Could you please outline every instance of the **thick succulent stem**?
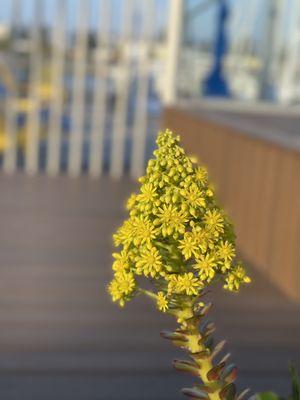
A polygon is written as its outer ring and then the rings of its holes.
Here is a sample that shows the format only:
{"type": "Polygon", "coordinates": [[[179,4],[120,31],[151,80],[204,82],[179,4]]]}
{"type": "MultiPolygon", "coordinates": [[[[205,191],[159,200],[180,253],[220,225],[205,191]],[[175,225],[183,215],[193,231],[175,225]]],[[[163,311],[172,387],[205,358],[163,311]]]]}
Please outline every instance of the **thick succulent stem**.
{"type": "Polygon", "coordinates": [[[213,337],[214,327],[213,323],[203,321],[207,313],[211,307],[210,303],[201,307],[195,312],[193,304],[187,305],[183,308],[172,310],[172,314],[176,316],[180,326],[175,332],[162,332],[163,337],[171,340],[174,344],[186,350],[192,361],[188,361],[174,360],[174,366],[177,370],[191,373],[201,379],[202,382],[197,384],[192,388],[187,388],[183,389],[183,393],[192,399],[229,400],[236,398],[236,390],[233,382],[236,378],[237,370],[233,364],[226,365],[227,354],[220,362],[215,362],[215,358],[222,350],[225,342],[221,342],[216,346],[213,345],[213,337]]]}

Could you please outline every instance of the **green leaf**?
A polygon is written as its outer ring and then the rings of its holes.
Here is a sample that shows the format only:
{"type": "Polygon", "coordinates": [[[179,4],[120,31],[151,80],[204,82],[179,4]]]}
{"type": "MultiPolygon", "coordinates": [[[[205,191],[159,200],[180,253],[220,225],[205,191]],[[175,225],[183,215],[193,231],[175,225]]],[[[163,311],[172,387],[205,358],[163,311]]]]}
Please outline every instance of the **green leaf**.
{"type": "Polygon", "coordinates": [[[296,369],[294,365],[292,364],[290,367],[290,373],[292,380],[292,392],[291,399],[294,400],[300,400],[300,381],[299,376],[296,369]]]}
{"type": "Polygon", "coordinates": [[[263,393],[256,394],[254,398],[256,400],[279,400],[279,398],[275,393],[271,392],[261,392],[263,393]]]}

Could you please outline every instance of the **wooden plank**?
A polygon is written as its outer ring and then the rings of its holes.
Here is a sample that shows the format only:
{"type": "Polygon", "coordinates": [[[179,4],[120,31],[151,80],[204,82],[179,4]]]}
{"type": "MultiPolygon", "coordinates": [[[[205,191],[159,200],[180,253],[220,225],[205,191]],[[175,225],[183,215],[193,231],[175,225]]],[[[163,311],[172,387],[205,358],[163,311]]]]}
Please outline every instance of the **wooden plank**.
{"type": "MultiPolygon", "coordinates": [[[[78,179],[16,176],[9,177],[0,174],[0,184],[4,194],[0,199],[0,275],[1,302],[0,307],[0,397],[18,400],[21,395],[24,400],[50,399],[54,397],[59,400],[108,398],[119,399],[121,394],[123,399],[181,399],[180,388],[189,384],[189,377],[172,370],[171,361],[181,353],[160,338],[159,331],[175,326],[172,318],[158,313],[148,299],[139,298],[123,310],[112,304],[106,292],[106,286],[111,276],[111,233],[124,217],[123,202],[136,185],[125,179],[116,183],[104,177],[98,182],[82,177],[78,179]]],[[[227,338],[233,361],[239,365],[239,385],[243,387],[251,385],[254,390],[274,388],[283,394],[288,391],[287,365],[290,358],[300,365],[299,306],[287,300],[265,279],[253,271],[254,284],[242,291],[239,298],[216,289],[211,295],[215,300],[215,308],[211,316],[217,323],[217,339],[227,338]]]]}
{"type": "MultiPolygon", "coordinates": [[[[163,373],[160,369],[156,374],[144,373],[141,371],[127,374],[123,372],[120,374],[103,374],[95,373],[88,376],[81,374],[50,374],[46,375],[42,374],[36,375],[28,373],[26,376],[10,375],[7,376],[2,374],[0,380],[0,397],[12,399],[37,400],[43,398],[43,400],[61,399],[84,400],[94,400],[104,398],[114,400],[119,400],[121,395],[123,400],[176,400],[182,399],[182,395],[180,391],[181,387],[192,385],[194,381],[186,374],[179,374],[175,372],[163,373]]],[[[285,375],[283,376],[276,374],[269,376],[262,374],[258,376],[250,374],[244,374],[239,387],[243,389],[256,382],[256,389],[261,391],[267,388],[271,388],[280,393],[286,393],[290,391],[289,378],[285,375]]]]}

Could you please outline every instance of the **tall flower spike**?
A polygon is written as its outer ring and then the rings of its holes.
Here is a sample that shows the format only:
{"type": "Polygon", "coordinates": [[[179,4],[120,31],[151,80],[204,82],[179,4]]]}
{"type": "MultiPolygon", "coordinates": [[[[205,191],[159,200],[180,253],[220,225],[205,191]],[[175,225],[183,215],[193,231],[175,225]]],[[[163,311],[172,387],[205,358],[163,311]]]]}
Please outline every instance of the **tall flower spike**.
{"type": "MultiPolygon", "coordinates": [[[[242,283],[250,282],[243,265],[235,260],[235,237],[232,226],[224,212],[217,203],[205,168],[197,166],[185,153],[179,142],[179,137],[167,130],[158,134],[157,143],[158,147],[154,152],[154,159],[149,160],[145,176],[139,178],[140,185],[140,193],[131,195],[127,203],[129,217],[117,231],[114,236],[115,245],[119,248],[119,253],[114,253],[115,260],[113,265],[114,277],[108,288],[113,300],[122,306],[140,292],[156,300],[158,310],[175,316],[185,337],[185,341],[179,341],[195,361],[193,371],[198,368],[198,375],[202,380],[204,385],[202,389],[185,389],[184,393],[191,397],[197,393],[201,398],[203,390],[211,400],[235,394],[235,390],[224,374],[226,361],[215,365],[213,361],[214,350],[211,344],[212,331],[198,332],[198,325],[209,309],[199,302],[205,288],[218,281],[222,282],[225,289],[231,291],[237,291],[242,283]],[[153,291],[144,290],[136,281],[136,276],[151,280],[153,291]],[[197,313],[199,306],[201,311],[197,313]]],[[[177,363],[181,369],[188,369],[186,362],[177,363]]]]}

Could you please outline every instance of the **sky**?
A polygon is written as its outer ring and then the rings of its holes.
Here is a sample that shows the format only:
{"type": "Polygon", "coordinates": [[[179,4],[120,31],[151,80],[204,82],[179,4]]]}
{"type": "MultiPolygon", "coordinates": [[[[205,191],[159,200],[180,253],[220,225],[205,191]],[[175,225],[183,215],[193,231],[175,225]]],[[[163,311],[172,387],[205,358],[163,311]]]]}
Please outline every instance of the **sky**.
{"type": "MultiPolygon", "coordinates": [[[[23,24],[29,25],[32,20],[35,1],[39,1],[43,3],[42,14],[42,18],[47,25],[51,25],[54,21],[57,4],[61,4],[62,1],[66,1],[68,8],[68,28],[71,29],[76,25],[78,16],[78,0],[0,0],[0,23],[9,23],[11,16],[11,5],[15,2],[19,3],[21,12],[19,16],[14,15],[14,19],[19,18],[23,24]]],[[[249,28],[249,17],[248,12],[252,6],[256,16],[251,27],[251,32],[258,40],[264,27],[265,7],[267,0],[228,0],[233,9],[240,15],[237,21],[233,19],[231,25],[232,35],[239,34],[239,32],[245,32],[247,25],[249,28]]],[[[215,27],[216,5],[216,1],[211,0],[213,4],[203,14],[198,17],[193,19],[193,23],[189,27],[190,34],[197,40],[210,40],[214,37],[215,27]]],[[[113,16],[112,25],[115,32],[120,26],[124,7],[129,0],[85,0],[90,6],[90,19],[89,24],[92,29],[96,29],[99,23],[101,9],[98,7],[105,1],[110,1],[113,9],[113,16]]],[[[167,26],[168,6],[170,0],[153,0],[155,3],[155,13],[154,17],[155,25],[155,30],[160,30],[167,26]]],[[[200,3],[205,3],[209,0],[184,0],[186,9],[191,9],[196,5],[200,3]]],[[[300,0],[284,0],[288,10],[292,8],[289,5],[300,0]]],[[[133,0],[138,6],[148,0],[133,0]]],[[[285,23],[286,27],[289,24],[285,23]]]]}
{"type": "MultiPolygon", "coordinates": [[[[13,2],[19,1],[21,13],[18,17],[22,22],[22,24],[29,25],[33,17],[34,0],[0,0],[0,23],[9,23],[11,16],[11,6],[13,2]]],[[[100,11],[98,6],[105,1],[111,1],[113,8],[113,14],[114,16],[113,25],[116,30],[120,24],[120,19],[123,7],[126,3],[126,0],[85,0],[91,4],[90,5],[91,12],[90,19],[90,26],[95,29],[99,22],[100,11]]],[[[210,38],[213,32],[214,24],[213,25],[214,9],[216,7],[211,7],[208,11],[205,12],[205,16],[201,17],[201,24],[197,23],[197,29],[195,29],[195,36],[210,38]]],[[[167,24],[168,7],[169,0],[155,0],[155,21],[156,29],[163,29],[167,24]]],[[[51,25],[55,16],[55,12],[57,0],[38,0],[43,2],[43,19],[47,25],[51,25]]],[[[59,0],[62,1],[66,1],[68,6],[68,24],[69,28],[73,27],[76,23],[79,0],[59,0]]],[[[186,0],[186,7],[190,7],[202,0],[186,0]]],[[[135,0],[137,5],[142,2],[135,0]]]]}

